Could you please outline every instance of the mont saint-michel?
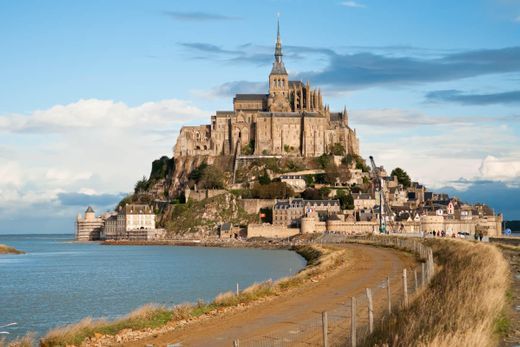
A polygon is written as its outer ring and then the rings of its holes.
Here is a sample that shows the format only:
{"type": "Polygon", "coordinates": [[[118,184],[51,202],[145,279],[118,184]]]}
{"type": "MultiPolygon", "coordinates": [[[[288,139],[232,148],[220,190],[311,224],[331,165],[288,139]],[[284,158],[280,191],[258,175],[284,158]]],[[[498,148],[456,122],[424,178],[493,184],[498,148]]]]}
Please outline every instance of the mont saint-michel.
{"type": "Polygon", "coordinates": [[[309,82],[290,80],[283,61],[282,45],[279,28],[278,29],[273,65],[269,77],[269,91],[265,94],[237,94],[233,99],[233,111],[218,111],[211,118],[211,124],[198,126],[186,126],[182,128],[174,149],[174,158],[199,155],[211,156],[234,155],[243,153],[249,155],[267,155],[317,157],[331,152],[334,146],[340,146],[346,150],[346,154],[359,155],[359,141],[354,130],[349,127],[348,114],[346,108],[341,112],[332,112],[324,102],[320,89],[312,89],[309,82]]]}
{"type": "Polygon", "coordinates": [[[78,215],[76,223],[77,240],[120,240],[217,239],[285,238],[304,234],[327,233],[354,234],[375,233],[428,234],[462,238],[467,237],[499,236],[502,231],[502,215],[484,204],[469,204],[455,197],[430,191],[422,184],[411,179],[404,169],[396,167],[389,173],[371,157],[367,160],[361,157],[359,139],[350,124],[347,108],[339,112],[332,111],[324,101],[320,88],[311,88],[311,82],[291,80],[284,63],[281,34],[278,26],[272,67],[268,76],[268,90],[263,94],[236,94],[232,100],[233,110],[216,112],[211,117],[210,124],[182,127],[173,150],[173,158],[164,157],[153,162],[150,176],[136,183],[134,193],[123,199],[115,210],[97,217],[90,206],[84,216],[78,215]]]}
{"type": "Polygon", "coordinates": [[[0,347],[300,347],[519,347],[520,337],[520,236],[520,199],[519,44],[520,2],[516,0],[437,1],[369,0],[306,1],[167,1],[49,1],[0,1],[0,271],[0,347]]]}

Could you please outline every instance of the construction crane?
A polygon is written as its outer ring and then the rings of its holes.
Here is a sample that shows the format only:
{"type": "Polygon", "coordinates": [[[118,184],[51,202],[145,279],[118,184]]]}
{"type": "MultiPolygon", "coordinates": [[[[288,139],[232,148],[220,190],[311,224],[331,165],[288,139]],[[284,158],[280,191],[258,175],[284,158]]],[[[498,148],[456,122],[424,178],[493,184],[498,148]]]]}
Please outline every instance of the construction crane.
{"type": "Polygon", "coordinates": [[[374,184],[375,190],[375,194],[379,194],[379,229],[380,233],[387,233],[387,222],[392,225],[392,220],[391,220],[393,213],[386,201],[386,198],[384,192],[384,185],[380,170],[376,165],[373,156],[369,156],[371,164],[374,184]]]}

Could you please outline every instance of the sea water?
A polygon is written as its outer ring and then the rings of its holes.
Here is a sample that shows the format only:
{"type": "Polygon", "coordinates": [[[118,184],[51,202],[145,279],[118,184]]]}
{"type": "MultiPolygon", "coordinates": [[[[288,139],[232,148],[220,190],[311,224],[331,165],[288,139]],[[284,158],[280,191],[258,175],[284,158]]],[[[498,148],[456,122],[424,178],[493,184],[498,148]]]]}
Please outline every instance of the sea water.
{"type": "Polygon", "coordinates": [[[21,255],[0,255],[0,330],[9,340],[33,330],[40,336],[53,327],[76,322],[87,316],[113,319],[121,316],[147,303],[154,303],[169,306],[186,302],[194,302],[200,299],[209,301],[219,293],[236,289],[236,284],[244,288],[254,283],[286,276],[293,274],[305,266],[304,259],[292,251],[280,250],[162,246],[109,246],[96,243],[71,243],[73,235],[0,235],[0,244],[7,244],[28,253],[21,255]]]}

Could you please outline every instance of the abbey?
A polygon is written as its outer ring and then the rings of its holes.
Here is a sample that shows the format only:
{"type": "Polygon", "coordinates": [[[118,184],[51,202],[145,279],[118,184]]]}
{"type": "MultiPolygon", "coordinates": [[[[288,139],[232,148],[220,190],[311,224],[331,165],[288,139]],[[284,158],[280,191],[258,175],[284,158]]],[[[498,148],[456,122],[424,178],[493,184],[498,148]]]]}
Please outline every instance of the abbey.
{"type": "Polygon", "coordinates": [[[203,155],[208,156],[233,155],[263,155],[315,157],[332,152],[333,148],[343,150],[345,154],[359,154],[359,142],[355,131],[348,126],[348,114],[345,108],[343,112],[330,112],[329,107],[323,104],[322,96],[319,89],[312,89],[309,82],[295,81],[290,80],[282,59],[282,48],[279,24],[273,65],[269,78],[269,94],[238,94],[233,98],[233,111],[218,111],[212,116],[210,125],[190,126],[183,126],[174,149],[174,157],[203,155]]]}

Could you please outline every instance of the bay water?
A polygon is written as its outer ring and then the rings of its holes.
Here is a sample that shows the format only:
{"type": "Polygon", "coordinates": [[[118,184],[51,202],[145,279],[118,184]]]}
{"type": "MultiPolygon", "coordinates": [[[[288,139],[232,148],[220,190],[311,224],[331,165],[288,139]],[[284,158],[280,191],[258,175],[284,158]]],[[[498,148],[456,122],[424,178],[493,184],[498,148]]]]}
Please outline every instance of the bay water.
{"type": "Polygon", "coordinates": [[[31,331],[40,336],[53,327],[76,322],[87,316],[112,319],[122,316],[147,303],[155,303],[168,306],[200,300],[210,301],[221,292],[236,290],[236,282],[242,289],[254,283],[291,275],[305,266],[305,259],[290,250],[267,250],[248,248],[220,248],[165,246],[110,246],[97,243],[72,243],[73,235],[0,235],[0,244],[7,244],[28,253],[21,255],[0,255],[0,332],[10,340],[31,331]]]}

